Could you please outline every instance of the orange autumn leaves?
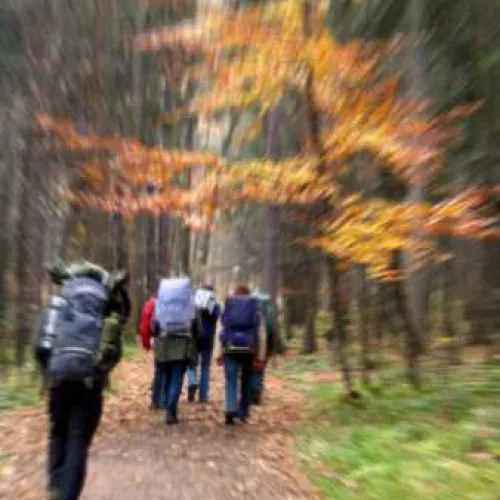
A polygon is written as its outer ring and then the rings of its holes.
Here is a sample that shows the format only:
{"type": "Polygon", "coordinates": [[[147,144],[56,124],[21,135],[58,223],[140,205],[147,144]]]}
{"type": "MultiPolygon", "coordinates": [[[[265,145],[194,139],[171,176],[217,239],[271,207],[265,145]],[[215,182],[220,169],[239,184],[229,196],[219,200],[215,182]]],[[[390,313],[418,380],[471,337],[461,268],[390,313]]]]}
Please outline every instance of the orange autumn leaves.
{"type": "Polygon", "coordinates": [[[146,147],[140,141],[133,139],[126,139],[119,136],[101,137],[91,132],[85,135],[77,133],[71,123],[53,119],[46,115],[38,115],[37,120],[40,127],[57,138],[67,148],[77,151],[106,154],[105,158],[93,158],[82,165],[79,171],[89,186],[88,190],[69,191],[64,193],[65,198],[74,203],[93,207],[106,212],[119,212],[130,216],[141,211],[147,211],[155,213],[170,212],[183,216],[191,212],[192,193],[181,186],[178,181],[179,175],[197,166],[209,167],[218,165],[218,158],[210,154],[181,151],[168,151],[158,147],[146,147]]]}
{"type": "Polygon", "coordinates": [[[421,264],[431,256],[439,259],[444,256],[436,251],[434,235],[443,233],[464,237],[487,238],[491,236],[491,220],[477,217],[477,209],[484,200],[483,196],[471,190],[463,193],[455,198],[434,204],[396,203],[381,199],[362,200],[358,195],[349,196],[341,202],[340,215],[335,221],[324,221],[321,226],[322,234],[309,243],[335,255],[345,262],[365,265],[369,273],[376,278],[389,278],[394,277],[388,267],[389,257],[394,250],[411,250],[416,265],[421,264]],[[419,238],[413,238],[415,227],[419,227],[419,238]]]}
{"type": "Polygon", "coordinates": [[[206,59],[206,69],[210,74],[210,89],[195,98],[184,112],[210,117],[214,112],[231,108],[244,109],[257,107],[261,116],[275,105],[289,92],[304,95],[312,77],[313,100],[323,122],[321,137],[326,159],[330,164],[344,161],[357,152],[367,150],[385,162],[408,182],[426,182],[433,177],[442,164],[442,154],[448,144],[458,134],[454,127],[457,119],[470,113],[470,108],[457,109],[447,116],[421,119],[421,115],[426,116],[424,103],[398,96],[399,77],[380,77],[380,68],[399,46],[397,42],[382,45],[353,42],[341,44],[335,41],[326,27],[322,2],[314,2],[306,24],[303,0],[287,0],[270,3],[267,7],[243,10],[232,14],[211,13],[197,23],[141,36],[136,43],[144,50],[159,50],[165,46],[184,44],[192,50],[203,53],[206,59]]]}
{"type": "Polygon", "coordinates": [[[229,162],[210,154],[148,148],[134,140],[116,137],[100,138],[92,134],[82,137],[67,125],[40,116],[40,124],[73,149],[104,150],[112,157],[105,163],[92,161],[81,170],[93,188],[90,193],[71,193],[72,199],[106,210],[133,213],[143,210],[174,213],[196,228],[208,228],[216,209],[227,209],[242,201],[299,205],[313,205],[320,202],[331,208],[331,213],[316,221],[318,236],[308,242],[351,263],[364,263],[375,277],[385,277],[391,250],[409,248],[426,258],[434,252],[434,233],[442,232],[478,237],[486,236],[491,221],[475,218],[478,195],[468,192],[442,203],[410,205],[346,195],[338,175],[353,168],[350,161],[355,154],[368,152],[377,161],[389,166],[392,173],[408,186],[418,183],[427,185],[443,167],[446,148],[458,135],[460,120],[471,112],[472,108],[458,108],[444,116],[430,117],[425,103],[401,97],[398,92],[400,81],[398,76],[380,77],[380,67],[397,48],[397,42],[384,45],[355,42],[343,44],[336,42],[326,28],[322,3],[314,1],[306,23],[303,0],[284,0],[262,9],[256,8],[229,14],[210,12],[198,22],[160,30],[138,37],[136,44],[144,51],[157,51],[177,45],[206,57],[200,73],[209,79],[208,89],[194,98],[186,109],[176,110],[169,119],[191,113],[208,120],[218,111],[251,109],[260,119],[291,91],[304,98],[307,91],[320,118],[321,158],[310,143],[306,143],[300,155],[277,162],[261,160],[229,162]],[[190,189],[182,188],[177,179],[188,169],[196,173],[197,178],[190,189]],[[417,225],[428,237],[416,241],[410,234],[417,225]],[[146,195],[143,186],[158,185],[160,190],[146,195]]]}
{"type": "MultiPolygon", "coordinates": [[[[400,77],[380,77],[380,67],[398,46],[397,41],[390,44],[337,43],[326,29],[319,3],[314,3],[306,24],[303,0],[287,0],[262,9],[243,10],[228,16],[213,14],[203,31],[199,24],[176,32],[176,43],[182,43],[183,37],[187,45],[205,54],[211,75],[211,88],[194,100],[185,112],[209,116],[216,111],[232,108],[258,110],[261,117],[291,91],[304,97],[309,84],[312,88],[312,101],[321,120],[320,139],[323,151],[321,158],[308,143],[300,156],[275,163],[267,161],[253,161],[234,163],[207,177],[198,190],[198,200],[210,199],[217,190],[219,206],[229,207],[241,200],[293,204],[328,203],[335,218],[327,216],[317,221],[319,236],[308,242],[351,263],[364,263],[378,278],[385,275],[392,250],[407,248],[426,259],[434,250],[434,232],[443,232],[472,236],[484,235],[489,222],[475,218],[477,198],[467,193],[437,205],[392,203],[382,200],[343,199],[338,181],[339,173],[351,169],[350,159],[359,152],[369,152],[375,161],[382,161],[407,185],[417,184],[426,185],[434,179],[443,165],[446,148],[458,135],[460,120],[472,112],[473,108],[457,108],[445,116],[429,117],[427,103],[401,97],[399,93],[400,77]],[[416,226],[422,229],[428,237],[417,240],[410,235],[416,226]]],[[[162,45],[155,33],[150,39],[157,49],[162,45]]]]}

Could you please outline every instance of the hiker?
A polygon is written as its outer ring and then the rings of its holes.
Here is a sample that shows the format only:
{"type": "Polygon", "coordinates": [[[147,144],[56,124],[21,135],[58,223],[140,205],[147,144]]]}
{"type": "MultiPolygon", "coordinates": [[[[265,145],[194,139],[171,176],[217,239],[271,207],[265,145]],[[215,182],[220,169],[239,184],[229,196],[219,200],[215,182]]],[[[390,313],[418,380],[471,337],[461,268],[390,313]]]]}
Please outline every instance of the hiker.
{"type": "Polygon", "coordinates": [[[251,296],[247,286],[237,286],[234,295],[226,299],[222,316],[222,331],[217,337],[215,352],[215,357],[219,365],[224,365],[225,371],[225,425],[233,425],[236,417],[245,423],[249,417],[252,393],[252,377],[254,369],[261,368],[265,359],[266,348],[266,337],[259,311],[259,305],[257,299],[251,296]],[[240,396],[238,402],[238,377],[240,381],[240,396]]]}
{"type": "MultiPolygon", "coordinates": [[[[164,389],[163,394],[166,413],[166,424],[171,425],[179,423],[178,414],[178,404],[186,371],[189,365],[196,361],[196,345],[199,335],[199,325],[194,304],[193,292],[189,278],[161,279],[156,299],[153,320],[153,326],[149,333],[153,336],[155,361],[162,372],[164,379],[164,389]]],[[[146,337],[145,348],[150,347],[150,337],[146,337]]]]}
{"type": "Polygon", "coordinates": [[[54,282],[61,287],[60,293],[51,297],[48,305],[43,312],[35,347],[35,358],[44,374],[48,390],[49,433],[48,452],[48,491],[50,500],[75,500],[79,498],[84,485],[88,452],[99,423],[103,407],[103,392],[109,374],[119,361],[122,354],[122,333],[130,312],[130,301],[125,287],[129,276],[125,272],[110,274],[95,264],[83,261],[66,268],[61,265],[53,266],[49,271],[54,282]]]}
{"type": "Polygon", "coordinates": [[[265,359],[261,367],[255,368],[252,379],[252,404],[258,405],[261,403],[262,395],[264,388],[264,381],[265,371],[269,360],[272,356],[274,347],[276,341],[277,319],[274,310],[274,308],[269,295],[257,292],[254,295],[257,299],[259,303],[261,316],[264,323],[266,338],[266,352],[265,359]]]}
{"type": "Polygon", "coordinates": [[[194,402],[198,388],[199,390],[199,403],[208,403],[209,395],[210,372],[214,341],[217,323],[220,316],[221,310],[220,306],[217,302],[214,293],[214,288],[210,285],[206,285],[196,291],[195,300],[195,305],[200,323],[200,335],[197,344],[196,363],[188,369],[188,402],[194,402]],[[200,375],[198,383],[198,364],[200,367],[200,375]]]}
{"type": "MultiPolygon", "coordinates": [[[[153,327],[153,320],[156,300],[155,297],[150,297],[146,302],[142,310],[141,317],[139,335],[139,340],[142,347],[146,352],[151,350],[152,344],[154,342],[152,329],[153,327]]],[[[163,370],[161,366],[158,362],[154,362],[154,372],[151,390],[151,399],[150,408],[154,410],[165,409],[165,380],[163,374],[163,370]]]]}

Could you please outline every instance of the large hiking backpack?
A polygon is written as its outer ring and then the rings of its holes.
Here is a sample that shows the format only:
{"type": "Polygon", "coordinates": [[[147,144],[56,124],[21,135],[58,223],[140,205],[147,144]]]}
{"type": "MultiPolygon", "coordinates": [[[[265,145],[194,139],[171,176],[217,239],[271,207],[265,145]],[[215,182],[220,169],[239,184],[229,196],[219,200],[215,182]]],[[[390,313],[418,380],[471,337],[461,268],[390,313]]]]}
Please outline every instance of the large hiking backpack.
{"type": "Polygon", "coordinates": [[[226,299],[222,317],[223,329],[222,339],[226,353],[249,353],[254,354],[257,350],[260,321],[259,306],[257,298],[249,296],[233,296],[226,299]]]}
{"type": "Polygon", "coordinates": [[[57,326],[57,330],[48,367],[48,374],[55,383],[63,381],[80,381],[95,375],[97,359],[100,350],[103,324],[108,298],[108,291],[105,285],[101,282],[89,277],[70,278],[64,285],[62,295],[66,302],[57,326]]]}
{"type": "Polygon", "coordinates": [[[191,337],[191,324],[195,316],[195,311],[191,283],[188,278],[173,278],[171,279],[163,279],[160,283],[156,300],[153,320],[154,326],[158,328],[158,336],[163,337],[191,337]]]}
{"type": "Polygon", "coordinates": [[[43,369],[45,370],[52,351],[53,347],[59,328],[59,324],[67,304],[66,300],[61,295],[53,295],[49,297],[47,305],[42,312],[36,333],[35,356],[43,369]]]}

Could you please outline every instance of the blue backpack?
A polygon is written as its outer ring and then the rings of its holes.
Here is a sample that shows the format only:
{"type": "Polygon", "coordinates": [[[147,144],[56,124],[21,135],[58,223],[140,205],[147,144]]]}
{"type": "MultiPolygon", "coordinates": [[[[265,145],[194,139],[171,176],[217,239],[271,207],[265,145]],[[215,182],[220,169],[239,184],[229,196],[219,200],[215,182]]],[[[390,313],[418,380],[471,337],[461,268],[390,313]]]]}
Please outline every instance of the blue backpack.
{"type": "Polygon", "coordinates": [[[234,296],[226,298],[224,310],[222,317],[223,330],[222,339],[226,353],[241,353],[254,354],[257,350],[260,321],[259,306],[258,300],[254,297],[248,296],[234,296]]]}
{"type": "Polygon", "coordinates": [[[95,279],[84,277],[77,277],[67,281],[63,288],[62,296],[65,302],[60,311],[53,342],[52,353],[48,367],[48,374],[56,384],[65,381],[81,381],[95,374],[96,363],[101,343],[102,329],[105,311],[108,301],[108,291],[105,285],[95,279]]]}

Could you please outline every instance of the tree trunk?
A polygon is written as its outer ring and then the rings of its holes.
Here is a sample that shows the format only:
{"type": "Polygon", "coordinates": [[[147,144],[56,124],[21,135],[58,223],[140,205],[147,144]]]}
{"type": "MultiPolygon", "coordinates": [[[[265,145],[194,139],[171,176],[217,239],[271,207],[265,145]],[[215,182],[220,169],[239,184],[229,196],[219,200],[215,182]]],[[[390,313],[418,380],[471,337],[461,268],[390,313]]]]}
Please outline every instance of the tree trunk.
{"type": "MultiPolygon", "coordinates": [[[[414,327],[406,308],[407,301],[406,300],[404,287],[400,280],[394,284],[393,288],[396,305],[403,324],[405,338],[404,339],[404,349],[407,366],[407,377],[408,381],[414,388],[419,389],[421,386],[420,361],[419,357],[421,351],[421,347],[418,334],[414,327]]],[[[402,256],[400,251],[395,251],[393,258],[393,270],[397,271],[401,271],[402,267],[402,256]]]]}
{"type": "MultiPolygon", "coordinates": [[[[262,287],[264,292],[269,294],[274,311],[278,311],[277,303],[278,285],[279,278],[278,273],[279,266],[278,259],[278,230],[279,210],[277,206],[270,204],[265,207],[265,238],[264,261],[262,281],[262,287]]],[[[278,161],[280,156],[279,133],[279,127],[281,119],[281,110],[277,104],[268,114],[267,141],[267,156],[270,161],[278,161]]],[[[276,331],[273,340],[275,344],[273,350],[277,353],[283,353],[284,349],[284,345],[278,325],[276,325],[276,331]]]]}
{"type": "Polygon", "coordinates": [[[450,259],[443,264],[442,269],[442,278],[443,282],[442,287],[442,325],[443,331],[448,343],[448,357],[450,365],[456,365],[461,364],[459,338],[458,338],[453,316],[454,316],[455,305],[454,303],[455,299],[453,273],[454,270],[453,261],[450,259]]]}
{"type": "Polygon", "coordinates": [[[341,279],[342,275],[338,267],[337,259],[331,258],[328,261],[328,275],[330,291],[330,307],[334,323],[335,332],[335,336],[337,340],[337,350],[342,373],[344,388],[348,395],[352,397],[359,397],[359,395],[354,389],[353,378],[349,358],[348,318],[347,298],[345,293],[342,289],[341,279]]]}
{"type": "Polygon", "coordinates": [[[309,272],[307,283],[308,292],[307,297],[306,321],[303,339],[302,354],[310,354],[317,351],[317,341],[316,322],[318,310],[319,276],[318,256],[317,256],[316,252],[310,251],[309,272]]]}
{"type": "Polygon", "coordinates": [[[382,287],[380,284],[376,283],[374,287],[372,299],[372,310],[373,332],[373,337],[375,342],[374,353],[375,362],[379,371],[381,366],[383,357],[384,339],[383,305],[382,287]]]}
{"type": "Polygon", "coordinates": [[[139,285],[140,287],[140,276],[138,272],[137,260],[137,235],[136,220],[133,218],[128,218],[125,222],[127,247],[128,267],[127,265],[130,275],[130,297],[132,305],[132,309],[130,319],[128,323],[134,331],[138,331],[139,317],[139,311],[142,306],[139,302],[140,298],[139,285]]]}
{"type": "Polygon", "coordinates": [[[364,385],[369,385],[371,381],[370,373],[372,368],[370,348],[369,327],[370,307],[369,286],[364,268],[360,266],[359,270],[358,309],[358,320],[360,348],[360,364],[362,371],[362,381],[364,385]]]}
{"type": "Polygon", "coordinates": [[[288,296],[283,299],[284,307],[284,318],[283,318],[285,338],[288,341],[292,340],[294,336],[294,330],[293,325],[291,321],[291,314],[290,310],[291,304],[288,296]]]}
{"type": "Polygon", "coordinates": [[[25,358],[25,348],[30,339],[31,328],[30,321],[31,302],[30,283],[31,272],[30,265],[30,246],[31,240],[30,235],[36,228],[30,225],[33,208],[33,201],[31,193],[34,171],[34,146],[35,136],[30,129],[27,134],[26,149],[22,166],[22,184],[19,199],[18,229],[16,237],[16,251],[15,255],[16,269],[16,283],[17,295],[16,299],[15,346],[15,361],[17,366],[23,366],[25,358]]]}
{"type": "MultiPolygon", "coordinates": [[[[408,25],[409,35],[407,39],[407,52],[406,56],[409,93],[413,99],[424,100],[429,97],[426,70],[426,56],[424,47],[425,39],[425,2],[421,0],[408,0],[406,21],[408,25]]],[[[408,299],[409,311],[409,319],[413,324],[413,329],[418,335],[419,349],[426,349],[429,341],[428,311],[429,307],[429,268],[422,265],[416,252],[410,250],[405,253],[406,283],[405,293],[408,299]]],[[[407,198],[410,203],[423,203],[427,182],[425,165],[417,165],[414,169],[419,169],[416,181],[411,184],[407,198]]],[[[417,242],[426,237],[418,230],[419,222],[418,219],[412,236],[417,242]]]]}
{"type": "MultiPolygon", "coordinates": [[[[10,249],[9,232],[9,209],[12,198],[12,186],[7,182],[9,178],[13,173],[9,165],[5,164],[0,173],[0,213],[3,214],[0,229],[0,323],[3,333],[0,337],[2,340],[6,327],[4,320],[6,319],[7,299],[5,287],[5,280],[11,253],[10,249]]],[[[0,342],[0,349],[2,347],[0,342]]]]}
{"type": "MultiPolygon", "coordinates": [[[[270,204],[265,207],[265,239],[264,258],[262,282],[263,291],[270,295],[273,304],[276,304],[278,284],[278,213],[278,207],[270,204]]],[[[279,138],[280,110],[277,105],[268,114],[267,118],[268,122],[267,131],[267,158],[271,161],[275,162],[279,160],[280,153],[279,138]]]]}

